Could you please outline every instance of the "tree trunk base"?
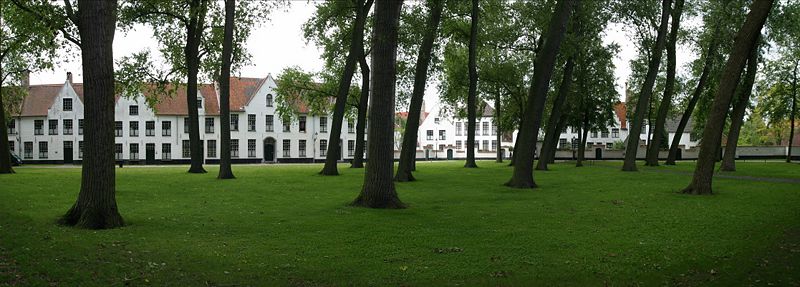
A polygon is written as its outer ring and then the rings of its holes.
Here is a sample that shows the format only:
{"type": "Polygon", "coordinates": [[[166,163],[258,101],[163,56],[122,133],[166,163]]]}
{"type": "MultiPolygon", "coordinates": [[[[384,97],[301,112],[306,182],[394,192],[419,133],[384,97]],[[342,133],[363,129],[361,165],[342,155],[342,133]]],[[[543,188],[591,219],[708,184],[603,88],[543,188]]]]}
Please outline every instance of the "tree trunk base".
{"type": "Polygon", "coordinates": [[[0,168],[0,174],[13,174],[16,172],[12,169],[14,168],[9,167],[8,169],[2,168],[0,168]]]}
{"type": "Polygon", "coordinates": [[[464,167],[467,168],[478,168],[477,164],[474,162],[469,162],[469,161],[465,163],[464,167]]]}
{"type": "Polygon", "coordinates": [[[731,172],[735,172],[736,170],[736,169],[735,165],[729,164],[728,164],[723,161],[723,162],[720,167],[720,171],[731,172]]]}
{"type": "Polygon", "coordinates": [[[712,195],[712,192],[710,188],[709,189],[697,188],[692,185],[690,185],[681,191],[681,193],[685,194],[694,195],[712,195]]]}
{"type": "Polygon", "coordinates": [[[496,163],[503,163],[503,160],[501,159],[496,159],[496,163]]]}
{"type": "Polygon", "coordinates": [[[222,174],[222,173],[218,175],[217,179],[236,179],[236,178],[232,173],[228,173],[222,174]]]}
{"type": "Polygon", "coordinates": [[[64,215],[58,220],[58,224],[66,226],[71,226],[86,229],[111,229],[124,226],[124,221],[116,208],[85,207],[81,207],[76,204],[64,215]]]}
{"type": "Polygon", "coordinates": [[[576,163],[576,167],[583,167],[583,165],[582,161],[577,161],[576,163]]]}
{"type": "Polygon", "coordinates": [[[645,166],[659,166],[659,163],[657,161],[653,162],[648,161],[648,162],[645,163],[645,166]]]}
{"type": "Polygon", "coordinates": [[[534,170],[545,171],[549,170],[548,169],[547,164],[545,161],[539,160],[534,168],[534,170]]]}
{"type": "Polygon", "coordinates": [[[326,176],[337,176],[339,175],[338,170],[335,166],[333,168],[326,166],[319,172],[319,175],[326,176]]]}
{"type": "Polygon", "coordinates": [[[407,206],[403,203],[397,197],[389,198],[367,198],[362,194],[351,203],[350,206],[359,207],[373,208],[380,209],[405,209],[407,206]]]}
{"type": "Polygon", "coordinates": [[[512,178],[512,179],[505,183],[504,185],[508,187],[514,188],[525,189],[533,189],[538,187],[531,177],[531,179],[525,179],[521,180],[516,178],[512,178]]]}
{"type": "Polygon", "coordinates": [[[395,174],[394,180],[397,182],[408,182],[417,181],[411,172],[404,172],[400,170],[399,169],[396,175],[395,174]]]}
{"type": "Polygon", "coordinates": [[[667,160],[664,164],[666,165],[670,165],[672,166],[676,165],[675,161],[671,161],[667,160]]]}
{"type": "Polygon", "coordinates": [[[207,173],[207,171],[201,166],[203,165],[192,165],[188,171],[188,173],[198,173],[202,174],[203,173],[207,173]]]}
{"type": "Polygon", "coordinates": [[[351,168],[364,168],[364,166],[362,162],[355,162],[351,163],[350,169],[351,168]]]}
{"type": "Polygon", "coordinates": [[[630,163],[626,162],[623,164],[622,171],[638,171],[638,170],[635,163],[630,163]]]}

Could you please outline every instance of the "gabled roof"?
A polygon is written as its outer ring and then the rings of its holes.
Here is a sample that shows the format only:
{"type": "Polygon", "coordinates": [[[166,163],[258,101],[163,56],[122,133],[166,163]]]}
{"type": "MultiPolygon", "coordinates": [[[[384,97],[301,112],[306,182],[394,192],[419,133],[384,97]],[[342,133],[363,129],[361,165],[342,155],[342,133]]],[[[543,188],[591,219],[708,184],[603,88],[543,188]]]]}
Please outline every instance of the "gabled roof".
{"type": "Polygon", "coordinates": [[[267,78],[256,78],[230,77],[230,107],[231,111],[237,111],[241,112],[245,111],[245,107],[250,103],[262,85],[266,82],[267,78]]]}
{"type": "MultiPolygon", "coordinates": [[[[181,85],[175,88],[170,85],[166,89],[175,89],[170,93],[161,93],[156,89],[144,89],[142,92],[145,97],[153,97],[159,100],[154,108],[156,115],[188,115],[188,109],[186,96],[187,92],[185,85],[181,85]]],[[[204,99],[202,103],[206,111],[206,114],[214,115],[219,113],[219,111],[215,88],[212,84],[198,84],[198,95],[204,99]]]]}
{"type": "MultiPolygon", "coordinates": [[[[665,123],[665,129],[666,129],[668,133],[672,133],[676,132],[680,121],[680,118],[672,118],[667,120],[665,123]]],[[[693,129],[693,119],[690,117],[684,130],[684,133],[691,133],[693,129]]]]}
{"type": "Polygon", "coordinates": [[[47,116],[48,110],[53,104],[64,84],[58,84],[56,85],[37,85],[29,87],[28,94],[23,100],[19,115],[15,116],[47,116]]]}

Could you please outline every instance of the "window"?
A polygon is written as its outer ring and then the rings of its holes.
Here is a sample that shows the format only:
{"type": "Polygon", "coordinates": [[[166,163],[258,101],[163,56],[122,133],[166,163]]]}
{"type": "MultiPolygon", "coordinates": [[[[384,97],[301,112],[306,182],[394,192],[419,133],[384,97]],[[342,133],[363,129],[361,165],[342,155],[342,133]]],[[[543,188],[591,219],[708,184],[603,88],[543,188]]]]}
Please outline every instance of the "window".
{"type": "Polygon", "coordinates": [[[137,143],[131,143],[129,148],[131,149],[129,151],[130,155],[129,159],[132,160],[138,160],[139,158],[139,144],[137,143]]]}
{"type": "Polygon", "coordinates": [[[39,142],[39,158],[47,158],[47,142],[39,142]]]}
{"type": "Polygon", "coordinates": [[[434,134],[433,130],[427,130],[426,133],[426,139],[429,140],[433,140],[433,132],[434,134]]]}
{"type": "Polygon", "coordinates": [[[611,134],[613,139],[614,138],[619,138],[619,129],[617,128],[613,128],[611,134]]]}
{"type": "Polygon", "coordinates": [[[591,137],[592,138],[597,138],[598,133],[596,131],[592,131],[591,134],[590,138],[591,137]]]}
{"type": "Polygon", "coordinates": [[[139,112],[138,105],[133,105],[129,106],[129,115],[134,116],[140,115],[139,114],[139,112]]]}
{"type": "Polygon", "coordinates": [[[455,130],[456,136],[461,136],[463,135],[462,130],[462,122],[456,122],[455,130]]]}
{"type": "Polygon", "coordinates": [[[488,150],[489,148],[489,141],[487,140],[483,140],[482,143],[483,150],[488,150]]]}
{"type": "Polygon", "coordinates": [[[71,98],[64,98],[63,97],[62,102],[63,111],[73,111],[73,103],[71,98]]]}
{"type": "Polygon", "coordinates": [[[646,124],[645,126],[642,126],[641,130],[641,134],[646,134],[647,128],[646,124]]]}
{"type": "Polygon", "coordinates": [[[689,136],[690,141],[694,142],[698,140],[698,136],[695,133],[691,132],[690,131],[689,136]]]}
{"type": "Polygon", "coordinates": [[[273,132],[274,130],[274,116],[272,115],[266,115],[265,118],[265,123],[266,131],[269,132],[273,132]]]}
{"type": "Polygon", "coordinates": [[[163,121],[162,124],[162,136],[171,136],[171,121],[163,121]]]}
{"type": "Polygon", "coordinates": [[[565,138],[561,138],[560,137],[559,142],[558,148],[562,149],[566,148],[567,144],[567,139],[565,138]]]}
{"type": "Polygon", "coordinates": [[[248,139],[248,157],[252,158],[256,157],[256,140],[254,139],[248,139]]]}
{"type": "Polygon", "coordinates": [[[439,130],[439,140],[446,140],[446,130],[439,130]]]}
{"type": "Polygon", "coordinates": [[[15,119],[11,119],[8,124],[8,133],[11,134],[16,134],[16,124],[15,119]]]}
{"type": "Polygon", "coordinates": [[[299,140],[299,157],[306,157],[306,140],[299,140]]]}
{"type": "Polygon", "coordinates": [[[248,131],[255,132],[256,130],[256,115],[254,114],[248,114],[248,131]]]}
{"type": "Polygon", "coordinates": [[[593,144],[592,142],[587,142],[587,146],[585,147],[590,148],[594,145],[593,144]]]}
{"type": "Polygon", "coordinates": [[[290,157],[291,156],[290,151],[291,145],[291,141],[287,139],[285,141],[284,139],[282,143],[283,145],[283,157],[286,158],[290,157]]]}
{"type": "Polygon", "coordinates": [[[613,143],[607,143],[606,146],[607,149],[613,149],[613,143]]]}
{"type": "Polygon", "coordinates": [[[476,140],[474,141],[474,145],[473,149],[477,149],[480,150],[479,142],[480,141],[476,140]]]}
{"type": "Polygon", "coordinates": [[[456,148],[457,150],[461,150],[462,148],[462,142],[461,140],[457,140],[456,143],[456,148]]]}
{"type": "Polygon", "coordinates": [[[190,158],[191,156],[191,145],[189,140],[183,140],[182,143],[182,157],[185,158],[190,158]]]}
{"type": "Polygon", "coordinates": [[[305,131],[306,133],[306,116],[299,116],[299,131],[304,133],[305,131]]]}
{"type": "Polygon", "coordinates": [[[162,146],[162,160],[170,160],[171,158],[171,144],[167,143],[163,143],[162,146]]]}
{"type": "Polygon", "coordinates": [[[491,142],[492,146],[491,144],[491,150],[493,151],[497,151],[497,142],[496,140],[492,140],[491,142]]]}
{"type": "Polygon", "coordinates": [[[326,156],[327,154],[327,140],[320,140],[320,156],[326,156]]]}
{"type": "Polygon", "coordinates": [[[117,143],[116,145],[115,143],[115,159],[118,160],[122,160],[123,158],[123,146],[121,143],[117,143]]]}
{"type": "Polygon", "coordinates": [[[216,140],[208,140],[207,143],[207,157],[212,158],[216,157],[217,155],[217,151],[216,140]]]}
{"type": "MultiPolygon", "coordinates": [[[[489,135],[490,130],[489,127],[489,122],[484,122],[482,123],[483,135],[485,136],[489,135]]],[[[476,133],[477,135],[477,132],[476,133]]]]}
{"type": "Polygon", "coordinates": [[[84,143],[83,141],[79,141],[79,149],[78,158],[83,158],[84,143]]]}
{"type": "Polygon", "coordinates": [[[238,131],[239,129],[239,121],[238,114],[231,114],[230,117],[230,130],[233,131],[238,131]]]}
{"type": "Polygon", "coordinates": [[[291,120],[289,119],[284,121],[283,122],[283,132],[290,132],[291,130],[291,120]]]}
{"type": "Polygon", "coordinates": [[[123,135],[123,125],[122,121],[115,121],[115,137],[122,137],[123,135]]]}
{"type": "Polygon", "coordinates": [[[197,97],[197,106],[196,104],[197,109],[201,109],[203,106],[203,98],[201,97],[197,97]]]}
{"type": "Polygon", "coordinates": [[[71,119],[64,119],[63,122],[63,134],[66,135],[72,135],[73,133],[73,120],[71,119]]]}
{"type": "Polygon", "coordinates": [[[146,136],[154,136],[155,122],[156,121],[146,121],[146,136]]]}
{"type": "Polygon", "coordinates": [[[215,119],[210,117],[206,117],[205,120],[205,133],[210,134],[214,133],[215,127],[215,119]]]}
{"type": "Polygon", "coordinates": [[[129,122],[129,129],[130,137],[138,137],[139,135],[139,122],[137,121],[133,121],[129,122]]]}
{"type": "Polygon", "coordinates": [[[496,123],[493,122],[492,125],[492,135],[497,135],[497,127],[496,123]]]}
{"type": "Polygon", "coordinates": [[[353,140],[348,140],[348,156],[352,156],[354,155],[355,147],[355,141],[353,140]]]}
{"type": "Polygon", "coordinates": [[[31,159],[34,157],[32,156],[33,150],[33,142],[24,142],[24,158],[27,159],[31,159]]]}
{"type": "Polygon", "coordinates": [[[266,106],[268,107],[272,107],[273,105],[273,98],[272,94],[268,94],[267,96],[266,94],[266,106]]]}
{"type": "Polygon", "coordinates": [[[607,138],[609,137],[609,133],[608,130],[604,130],[602,131],[601,132],[601,138],[607,138]]]}
{"type": "Polygon", "coordinates": [[[57,135],[58,133],[58,120],[49,120],[48,123],[48,134],[51,135],[57,135]]]}
{"type": "Polygon", "coordinates": [[[183,123],[184,121],[184,133],[187,133],[188,135],[190,128],[190,121],[188,117],[185,117],[183,123]]]}
{"type": "Polygon", "coordinates": [[[320,132],[323,133],[327,133],[328,128],[327,125],[327,117],[320,117],[320,132]]]}
{"type": "Polygon", "coordinates": [[[83,119],[79,119],[78,122],[78,134],[81,135],[83,134],[84,128],[84,121],[83,119]]]}
{"type": "Polygon", "coordinates": [[[231,157],[234,158],[238,158],[239,156],[239,144],[238,139],[231,139],[230,142],[230,147],[231,157]]]}
{"type": "Polygon", "coordinates": [[[476,137],[478,135],[480,135],[480,125],[478,125],[477,121],[475,124],[475,133],[476,137]]]}
{"type": "Polygon", "coordinates": [[[438,150],[443,151],[445,149],[445,145],[444,144],[440,144],[438,147],[438,150]]]}
{"type": "Polygon", "coordinates": [[[15,146],[15,141],[8,141],[9,145],[9,149],[13,152],[15,152],[16,151],[15,146]]]}
{"type": "Polygon", "coordinates": [[[355,133],[355,124],[353,120],[352,119],[348,119],[348,133],[352,134],[355,133]]]}
{"type": "Polygon", "coordinates": [[[436,125],[440,124],[440,118],[438,117],[437,116],[434,120],[434,122],[436,125]]]}
{"type": "Polygon", "coordinates": [[[43,120],[34,120],[34,134],[37,135],[42,135],[43,133],[43,120]]]}

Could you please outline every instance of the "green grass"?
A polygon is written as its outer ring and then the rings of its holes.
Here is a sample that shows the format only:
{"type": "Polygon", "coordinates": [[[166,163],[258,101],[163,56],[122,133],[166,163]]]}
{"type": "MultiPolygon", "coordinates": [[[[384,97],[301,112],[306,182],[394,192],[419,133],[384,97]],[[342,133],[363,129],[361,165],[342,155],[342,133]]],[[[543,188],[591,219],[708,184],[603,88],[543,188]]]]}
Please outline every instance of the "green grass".
{"type": "MultiPolygon", "coordinates": [[[[737,161],[736,164],[737,171],[733,172],[729,172],[719,171],[720,163],[715,164],[715,174],[719,174],[733,176],[742,176],[772,178],[787,178],[800,180],[800,166],[797,162],[791,163],[787,163],[782,160],[749,160],[747,161],[737,161]]],[[[637,167],[641,171],[674,171],[692,173],[695,167],[696,161],[677,161],[675,166],[664,165],[662,160],[659,163],[660,165],[656,167],[645,166],[643,161],[637,161],[637,167]]],[[[622,161],[597,161],[591,163],[593,164],[621,169],[622,165],[622,161]]]]}
{"type": "MultiPolygon", "coordinates": [[[[16,175],[0,175],[0,284],[87,286],[154,285],[159,286],[238,285],[277,286],[406,285],[415,286],[448,285],[520,286],[537,285],[768,285],[800,285],[800,185],[715,178],[713,196],[689,196],[675,193],[689,183],[689,175],[657,172],[626,173],[599,164],[578,169],[568,163],[551,165],[552,171],[536,173],[538,190],[516,190],[501,186],[510,176],[511,168],[491,162],[479,162],[480,169],[464,169],[461,162],[418,163],[417,182],[397,184],[399,195],[410,208],[403,210],[373,210],[346,206],[360,191],[363,170],[340,169],[345,175],[327,178],[316,175],[321,165],[234,166],[238,180],[216,181],[216,167],[209,166],[207,175],[186,174],[186,167],[117,169],[117,197],[119,208],[128,225],[116,230],[92,231],[56,226],[54,222],[75,200],[80,182],[80,169],[19,168],[16,175]]],[[[800,165],[749,163],[740,165],[740,173],[779,173],[799,177],[800,165]]]]}

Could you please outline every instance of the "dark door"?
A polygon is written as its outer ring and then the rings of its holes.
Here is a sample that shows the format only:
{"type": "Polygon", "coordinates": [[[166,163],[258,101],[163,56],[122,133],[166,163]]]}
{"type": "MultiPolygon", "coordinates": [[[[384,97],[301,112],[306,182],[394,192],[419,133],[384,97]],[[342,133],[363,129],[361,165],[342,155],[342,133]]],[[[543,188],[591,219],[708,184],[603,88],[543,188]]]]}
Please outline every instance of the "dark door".
{"type": "Polygon", "coordinates": [[[426,149],[425,152],[425,158],[427,161],[430,157],[430,150],[426,149]]]}
{"type": "Polygon", "coordinates": [[[676,151],[676,159],[678,160],[682,160],[682,150],[683,149],[679,148],[676,151]]]}
{"type": "Polygon", "coordinates": [[[600,148],[596,148],[595,151],[595,159],[602,159],[602,149],[600,148]]]}
{"type": "Polygon", "coordinates": [[[447,159],[449,160],[453,160],[453,151],[452,149],[448,149],[447,152],[447,159]]]}
{"type": "Polygon", "coordinates": [[[266,142],[264,145],[264,160],[268,162],[274,161],[275,157],[274,151],[275,152],[274,148],[274,144],[269,142],[266,142]]]}
{"type": "Polygon", "coordinates": [[[69,164],[73,163],[73,142],[71,141],[65,141],[63,147],[64,158],[64,162],[65,164],[69,164]]]}
{"type": "Polygon", "coordinates": [[[155,164],[155,144],[153,143],[147,143],[146,146],[146,164],[155,164]]]}

